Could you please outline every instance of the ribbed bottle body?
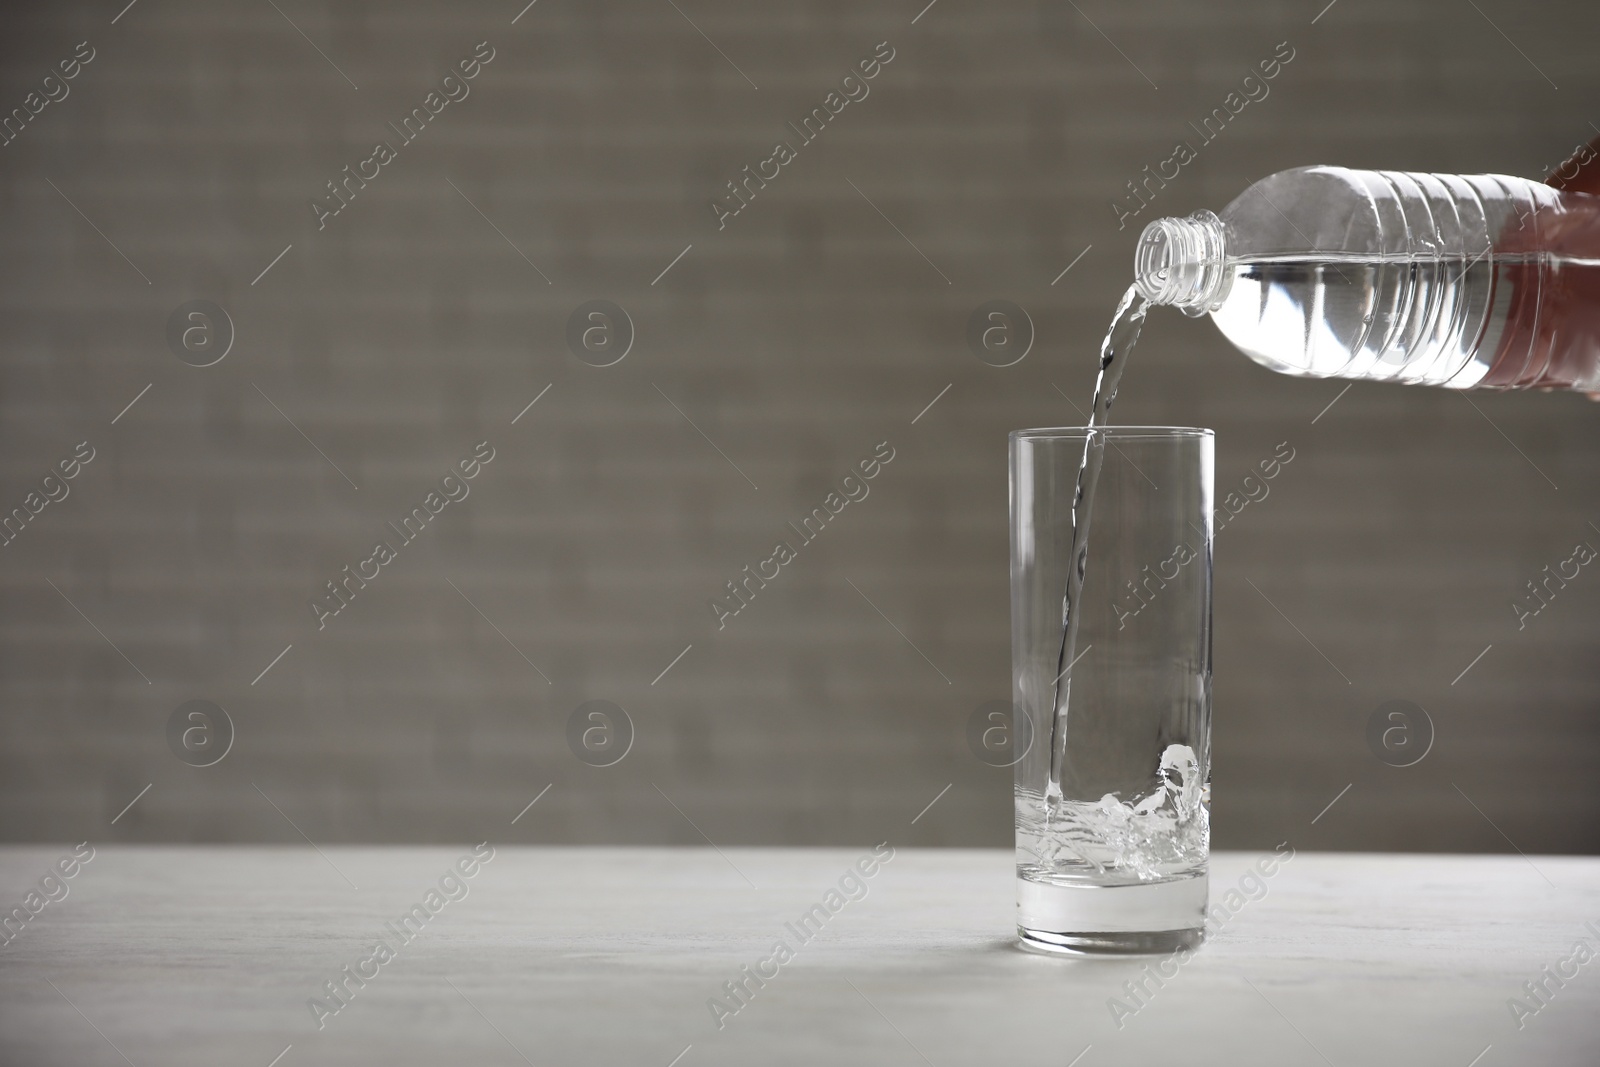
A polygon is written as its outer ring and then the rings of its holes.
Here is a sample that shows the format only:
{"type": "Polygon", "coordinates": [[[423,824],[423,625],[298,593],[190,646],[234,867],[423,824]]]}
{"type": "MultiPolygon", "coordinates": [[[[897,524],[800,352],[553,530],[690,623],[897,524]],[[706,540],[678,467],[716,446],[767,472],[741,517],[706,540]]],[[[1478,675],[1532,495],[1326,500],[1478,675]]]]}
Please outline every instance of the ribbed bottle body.
{"type": "Polygon", "coordinates": [[[1191,313],[1207,312],[1232,343],[1265,367],[1293,375],[1405,382],[1459,388],[1571,388],[1600,391],[1600,196],[1561,191],[1527,179],[1495,175],[1441,175],[1312,167],[1278,173],[1250,187],[1218,216],[1200,221],[1223,251],[1217,276],[1174,274],[1194,279],[1191,313]]]}

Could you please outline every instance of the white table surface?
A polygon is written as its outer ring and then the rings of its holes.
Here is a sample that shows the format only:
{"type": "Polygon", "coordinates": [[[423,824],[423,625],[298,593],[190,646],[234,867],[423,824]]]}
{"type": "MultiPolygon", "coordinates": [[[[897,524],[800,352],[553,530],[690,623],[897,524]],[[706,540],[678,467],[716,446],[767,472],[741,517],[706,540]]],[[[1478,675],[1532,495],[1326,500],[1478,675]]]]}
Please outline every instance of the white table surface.
{"type": "MultiPolygon", "coordinates": [[[[1600,1063],[1600,957],[1586,964],[1519,1030],[1507,1003],[1544,969],[1570,957],[1580,936],[1599,948],[1600,858],[1297,854],[1119,1029],[1108,1003],[1147,961],[1061,960],[1014,950],[1012,854],[1002,851],[902,849],[721,1029],[706,1004],[742,966],[770,957],[773,944],[867,849],[580,849],[499,846],[491,862],[319,1030],[307,1003],[340,968],[369,956],[384,924],[412,907],[468,847],[420,848],[103,847],[0,952],[0,1061],[8,1065],[269,1067],[344,1064],[608,1064],[659,1067],[714,1064],[1033,1065],[1399,1065],[1449,1067],[1600,1063]]],[[[0,903],[14,908],[66,847],[0,848],[0,903]]],[[[1255,855],[1228,852],[1213,857],[1212,901],[1237,884],[1255,855]]]]}

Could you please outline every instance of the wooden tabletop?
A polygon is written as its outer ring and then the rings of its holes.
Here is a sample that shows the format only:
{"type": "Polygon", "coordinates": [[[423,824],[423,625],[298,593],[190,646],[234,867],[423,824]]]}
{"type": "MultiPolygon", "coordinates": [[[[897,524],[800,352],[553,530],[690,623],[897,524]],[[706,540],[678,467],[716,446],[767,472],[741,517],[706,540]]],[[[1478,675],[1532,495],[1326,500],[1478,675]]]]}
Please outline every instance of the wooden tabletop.
{"type": "Polygon", "coordinates": [[[708,1064],[1150,1065],[1593,1065],[1600,1060],[1600,957],[1600,860],[1586,857],[1309,854],[1264,867],[1258,854],[1218,853],[1212,863],[1213,934],[1193,959],[1061,960],[1014,949],[1012,854],[995,851],[886,849],[576,849],[467,845],[441,848],[97,847],[0,848],[0,907],[38,913],[10,921],[0,957],[0,1062],[31,1065],[190,1065],[255,1067],[348,1064],[601,1064],[692,1067],[708,1064]]]}

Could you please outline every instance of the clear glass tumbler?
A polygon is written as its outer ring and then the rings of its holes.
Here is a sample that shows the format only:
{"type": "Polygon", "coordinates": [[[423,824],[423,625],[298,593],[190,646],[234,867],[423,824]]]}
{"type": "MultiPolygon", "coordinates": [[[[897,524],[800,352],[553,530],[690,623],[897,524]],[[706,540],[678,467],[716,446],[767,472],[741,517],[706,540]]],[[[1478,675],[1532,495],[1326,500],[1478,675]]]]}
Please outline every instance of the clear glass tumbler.
{"type": "Polygon", "coordinates": [[[1210,769],[1213,433],[1199,428],[1112,426],[1015,431],[1010,435],[1013,704],[1017,735],[1032,741],[1015,768],[1019,935],[1023,947],[1055,953],[1166,952],[1201,942],[1208,889],[1210,769]],[[1073,505],[1087,444],[1104,457],[1090,505],[1076,639],[1065,648],[1064,603],[1072,561],[1073,505]]]}

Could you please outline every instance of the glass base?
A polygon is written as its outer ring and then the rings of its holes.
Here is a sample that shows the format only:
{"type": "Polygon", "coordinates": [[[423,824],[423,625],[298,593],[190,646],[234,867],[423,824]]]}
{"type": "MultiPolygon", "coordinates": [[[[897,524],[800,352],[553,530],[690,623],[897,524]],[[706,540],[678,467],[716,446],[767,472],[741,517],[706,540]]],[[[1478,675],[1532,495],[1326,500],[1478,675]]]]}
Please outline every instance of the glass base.
{"type": "Polygon", "coordinates": [[[1027,951],[1051,955],[1087,956],[1150,955],[1168,955],[1183,948],[1196,949],[1204,941],[1204,927],[1168,931],[1099,933],[1069,933],[1035,930],[1018,926],[1018,946],[1027,951]]]}
{"type": "Polygon", "coordinates": [[[1018,878],[1018,930],[1021,948],[1044,953],[1078,955],[1160,954],[1198,946],[1203,941],[1209,878],[1204,871],[1186,877],[1158,882],[1123,885],[1059,884],[1018,878]]]}

